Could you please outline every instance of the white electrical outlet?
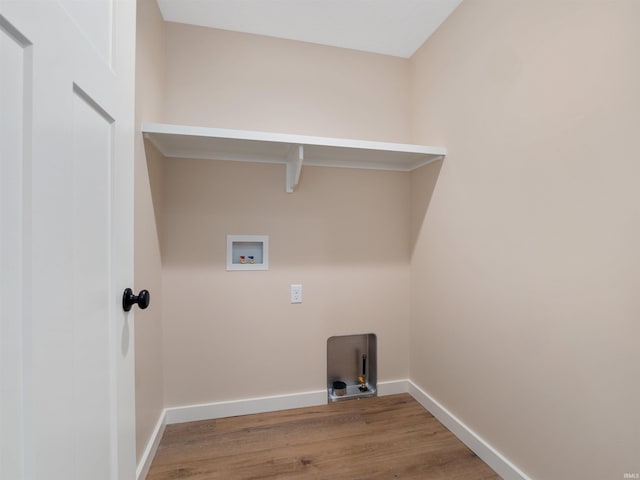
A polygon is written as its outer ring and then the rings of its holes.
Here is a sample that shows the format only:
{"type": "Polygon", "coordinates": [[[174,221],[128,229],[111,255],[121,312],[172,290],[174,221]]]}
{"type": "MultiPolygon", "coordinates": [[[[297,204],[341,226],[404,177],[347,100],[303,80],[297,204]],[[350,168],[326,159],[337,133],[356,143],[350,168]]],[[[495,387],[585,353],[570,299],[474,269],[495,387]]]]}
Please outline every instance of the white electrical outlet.
{"type": "Polygon", "coordinates": [[[298,304],[302,303],[302,285],[300,284],[292,284],[290,287],[290,302],[293,304],[298,304]]]}

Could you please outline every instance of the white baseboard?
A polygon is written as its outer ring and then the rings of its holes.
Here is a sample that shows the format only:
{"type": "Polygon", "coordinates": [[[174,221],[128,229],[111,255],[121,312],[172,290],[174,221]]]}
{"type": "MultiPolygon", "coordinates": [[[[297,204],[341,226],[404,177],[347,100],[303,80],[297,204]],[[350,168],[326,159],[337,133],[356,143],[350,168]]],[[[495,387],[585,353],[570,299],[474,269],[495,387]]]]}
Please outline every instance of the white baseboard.
{"type": "Polygon", "coordinates": [[[298,393],[218,402],[169,408],[167,410],[167,424],[171,424],[221,418],[290,409],[304,407],[315,406],[327,403],[327,390],[319,390],[298,393]]]}
{"type": "Polygon", "coordinates": [[[417,401],[459,439],[464,443],[480,458],[486,463],[499,475],[505,480],[530,480],[530,478],[488,443],[478,435],[427,393],[411,381],[408,381],[408,391],[413,398],[417,401]]]}
{"type": "Polygon", "coordinates": [[[152,433],[148,443],[139,462],[137,467],[136,478],[138,480],[145,480],[148,473],[152,462],[154,458],[166,427],[166,409],[164,409],[161,414],[152,433]]]}
{"type": "Polygon", "coordinates": [[[397,380],[378,382],[376,386],[377,387],[378,395],[383,396],[404,393],[408,392],[409,380],[405,379],[397,380]]]}
{"type": "MultiPolygon", "coordinates": [[[[327,389],[272,396],[218,402],[169,408],[166,409],[166,423],[170,424],[260,413],[305,407],[322,405],[327,403],[327,389]]],[[[388,395],[408,391],[408,380],[399,380],[380,382],[377,385],[379,395],[388,395]]]]}
{"type": "MultiPolygon", "coordinates": [[[[137,480],[145,479],[165,429],[166,425],[186,422],[212,419],[305,407],[327,404],[327,391],[323,389],[282,395],[253,398],[168,408],[163,411],[160,417],[139,464],[137,472],[137,480]]],[[[525,474],[427,393],[410,380],[402,379],[377,383],[378,395],[383,396],[407,392],[505,480],[531,480],[525,474]]]]}

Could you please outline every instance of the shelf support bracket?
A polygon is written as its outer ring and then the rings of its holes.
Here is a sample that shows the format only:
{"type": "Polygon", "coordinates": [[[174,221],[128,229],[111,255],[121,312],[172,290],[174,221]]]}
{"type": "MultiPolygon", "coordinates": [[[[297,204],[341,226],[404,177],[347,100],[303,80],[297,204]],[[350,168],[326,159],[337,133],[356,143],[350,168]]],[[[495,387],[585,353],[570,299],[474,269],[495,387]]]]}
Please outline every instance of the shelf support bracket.
{"type": "Polygon", "coordinates": [[[302,165],[304,158],[304,145],[293,145],[286,160],[286,193],[293,193],[294,189],[298,184],[301,172],[302,165]]]}

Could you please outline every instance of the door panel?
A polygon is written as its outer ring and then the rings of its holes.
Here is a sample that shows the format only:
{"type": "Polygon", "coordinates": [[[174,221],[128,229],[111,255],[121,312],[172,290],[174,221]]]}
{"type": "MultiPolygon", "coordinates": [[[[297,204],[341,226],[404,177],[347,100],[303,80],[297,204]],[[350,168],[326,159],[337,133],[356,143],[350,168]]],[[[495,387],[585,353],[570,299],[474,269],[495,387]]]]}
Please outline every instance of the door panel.
{"type": "Polygon", "coordinates": [[[82,34],[96,50],[104,61],[111,65],[112,50],[111,45],[113,33],[113,27],[112,23],[113,19],[112,13],[114,7],[111,0],[59,0],[61,5],[74,22],[82,34]]]}
{"type": "Polygon", "coordinates": [[[97,478],[95,471],[104,472],[104,478],[111,478],[113,443],[107,412],[116,411],[113,385],[95,372],[108,372],[112,369],[110,326],[104,319],[109,317],[110,299],[113,295],[109,282],[110,264],[110,193],[112,165],[112,119],[103,111],[80,89],[75,88],[73,99],[73,170],[74,177],[73,222],[73,268],[74,314],[74,377],[86,380],[74,384],[73,398],[75,430],[75,455],[88,461],[76,462],[76,478],[97,478]]]}
{"type": "Polygon", "coordinates": [[[135,40],[135,2],[131,0],[111,1],[42,0],[36,3],[20,0],[0,0],[0,25],[2,73],[2,122],[0,126],[2,162],[0,205],[2,284],[8,292],[0,292],[2,381],[3,396],[0,405],[2,420],[1,478],[45,480],[123,480],[135,478],[134,398],[132,316],[121,311],[122,290],[132,285],[133,79],[135,40]],[[5,442],[5,430],[16,436],[5,442]],[[5,462],[5,458],[18,458],[17,462],[5,462]]]}
{"type": "Polygon", "coordinates": [[[0,17],[0,122],[0,387],[0,478],[21,478],[23,474],[23,448],[24,440],[23,417],[23,387],[25,310],[24,305],[28,274],[25,270],[24,258],[29,252],[24,247],[25,227],[29,222],[28,210],[25,206],[30,162],[25,144],[30,139],[29,111],[31,90],[29,42],[4,17],[0,17]]]}

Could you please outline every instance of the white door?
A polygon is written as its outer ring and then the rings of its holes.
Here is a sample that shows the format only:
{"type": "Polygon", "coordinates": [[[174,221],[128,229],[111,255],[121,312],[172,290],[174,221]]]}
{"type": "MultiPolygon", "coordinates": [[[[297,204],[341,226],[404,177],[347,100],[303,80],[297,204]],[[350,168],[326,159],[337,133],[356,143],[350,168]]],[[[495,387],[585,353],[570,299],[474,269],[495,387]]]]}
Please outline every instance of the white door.
{"type": "Polygon", "coordinates": [[[70,480],[131,479],[135,477],[134,389],[132,313],[124,313],[120,302],[124,288],[132,286],[133,103],[135,35],[135,0],[0,0],[0,437],[0,480],[70,480]]]}

